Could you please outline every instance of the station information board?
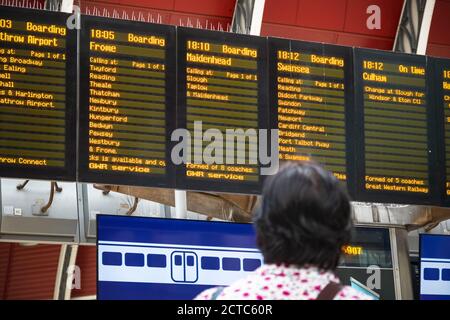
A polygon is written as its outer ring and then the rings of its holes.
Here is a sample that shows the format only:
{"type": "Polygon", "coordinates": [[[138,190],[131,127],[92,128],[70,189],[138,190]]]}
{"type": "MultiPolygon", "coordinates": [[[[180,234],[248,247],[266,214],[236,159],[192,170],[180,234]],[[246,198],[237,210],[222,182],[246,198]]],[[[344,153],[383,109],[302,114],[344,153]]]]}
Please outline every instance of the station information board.
{"type": "Polygon", "coordinates": [[[227,192],[252,194],[260,192],[262,177],[260,173],[260,164],[258,156],[258,129],[268,128],[267,111],[267,91],[266,38],[185,28],[177,28],[178,74],[178,98],[177,107],[178,127],[187,129],[190,133],[192,144],[189,154],[177,175],[177,184],[180,188],[199,190],[210,190],[227,192]],[[217,133],[223,135],[216,141],[217,133]],[[211,146],[211,142],[219,143],[211,146]]]}
{"type": "Polygon", "coordinates": [[[175,126],[175,28],[170,26],[84,16],[81,21],[80,56],[80,105],[79,160],[78,176],[80,181],[87,182],[164,187],[173,187],[174,175],[170,160],[170,135],[175,126]]]}
{"type": "Polygon", "coordinates": [[[436,161],[434,131],[435,109],[430,101],[427,79],[428,74],[426,57],[420,56],[360,49],[354,49],[355,79],[356,132],[355,136],[356,140],[358,160],[357,175],[357,200],[370,201],[424,204],[437,201],[436,172],[435,165],[436,161]]]}
{"type": "Polygon", "coordinates": [[[76,92],[75,82],[70,80],[76,71],[76,32],[67,28],[66,24],[69,14],[1,7],[0,12],[0,176],[7,177],[59,180],[75,180],[75,132],[76,92]]]}
{"type": "Polygon", "coordinates": [[[282,39],[269,38],[270,109],[271,127],[279,129],[279,155],[280,161],[316,161],[322,164],[328,170],[332,171],[337,178],[345,183],[353,181],[352,165],[347,165],[352,159],[351,144],[347,147],[347,138],[351,136],[353,104],[352,52],[352,48],[282,39]]]}
{"type": "Polygon", "coordinates": [[[450,59],[429,58],[433,66],[433,77],[435,105],[436,105],[438,112],[438,127],[439,159],[442,159],[440,171],[444,173],[440,177],[440,185],[442,190],[443,206],[450,206],[450,59]]]}

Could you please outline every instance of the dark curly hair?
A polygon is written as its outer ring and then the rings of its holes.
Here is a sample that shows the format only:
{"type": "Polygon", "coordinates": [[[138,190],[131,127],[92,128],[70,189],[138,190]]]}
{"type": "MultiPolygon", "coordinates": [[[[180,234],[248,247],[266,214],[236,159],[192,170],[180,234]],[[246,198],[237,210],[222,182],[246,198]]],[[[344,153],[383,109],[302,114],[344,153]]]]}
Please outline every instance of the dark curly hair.
{"type": "Polygon", "coordinates": [[[258,245],[264,256],[265,263],[280,263],[293,264],[299,266],[314,266],[324,270],[334,270],[337,266],[339,259],[342,245],[349,243],[352,224],[349,197],[345,189],[337,179],[330,173],[317,164],[309,162],[286,163],[276,175],[267,178],[264,185],[261,204],[256,211],[254,217],[258,245]]]}

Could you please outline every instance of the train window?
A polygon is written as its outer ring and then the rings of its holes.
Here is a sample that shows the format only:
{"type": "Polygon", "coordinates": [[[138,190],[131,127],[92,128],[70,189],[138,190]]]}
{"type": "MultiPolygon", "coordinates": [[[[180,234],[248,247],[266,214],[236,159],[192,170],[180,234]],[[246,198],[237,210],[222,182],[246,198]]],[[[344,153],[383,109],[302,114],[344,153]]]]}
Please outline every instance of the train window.
{"type": "Polygon", "coordinates": [[[122,254],[119,252],[103,252],[102,255],[102,263],[103,265],[118,266],[122,265],[122,254]]]}
{"type": "Polygon", "coordinates": [[[166,256],[162,254],[148,254],[147,257],[147,266],[150,267],[155,267],[162,268],[166,267],[166,256]]]}
{"type": "Polygon", "coordinates": [[[140,267],[144,266],[144,254],[134,253],[126,253],[125,256],[125,265],[127,266],[140,267]]]}
{"type": "Polygon", "coordinates": [[[194,257],[189,255],[189,256],[186,257],[186,262],[187,266],[194,266],[194,257]]]}
{"type": "Polygon", "coordinates": [[[450,269],[442,269],[442,280],[445,281],[450,281],[450,269]]]}
{"type": "Polygon", "coordinates": [[[257,259],[253,259],[247,258],[249,259],[243,259],[243,270],[246,271],[253,271],[259,267],[261,266],[261,260],[257,259]]]}
{"type": "Polygon", "coordinates": [[[424,280],[439,280],[439,269],[437,268],[424,268],[424,280]]]}
{"type": "Polygon", "coordinates": [[[223,270],[235,271],[239,271],[240,269],[240,259],[238,258],[222,258],[222,266],[223,270]]]}
{"type": "Polygon", "coordinates": [[[175,265],[177,266],[181,266],[182,264],[182,256],[180,255],[175,255],[174,260],[175,265]]]}
{"type": "Polygon", "coordinates": [[[219,258],[215,257],[206,257],[206,256],[201,258],[201,268],[205,270],[219,270],[220,266],[220,262],[219,258]]]}

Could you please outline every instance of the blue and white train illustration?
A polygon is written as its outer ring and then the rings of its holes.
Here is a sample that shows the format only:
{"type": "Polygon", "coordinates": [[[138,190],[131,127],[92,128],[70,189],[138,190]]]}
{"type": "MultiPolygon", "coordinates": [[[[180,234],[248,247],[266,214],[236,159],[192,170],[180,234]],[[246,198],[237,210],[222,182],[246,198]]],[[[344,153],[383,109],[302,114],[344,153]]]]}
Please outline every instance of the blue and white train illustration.
{"type": "Polygon", "coordinates": [[[422,258],[421,261],[421,268],[420,272],[421,278],[421,295],[429,295],[450,296],[450,259],[422,258]]]}
{"type": "Polygon", "coordinates": [[[215,286],[228,285],[237,280],[245,277],[263,264],[263,257],[258,249],[225,247],[152,243],[109,241],[99,240],[98,245],[98,281],[105,281],[141,283],[210,285],[215,286]]]}

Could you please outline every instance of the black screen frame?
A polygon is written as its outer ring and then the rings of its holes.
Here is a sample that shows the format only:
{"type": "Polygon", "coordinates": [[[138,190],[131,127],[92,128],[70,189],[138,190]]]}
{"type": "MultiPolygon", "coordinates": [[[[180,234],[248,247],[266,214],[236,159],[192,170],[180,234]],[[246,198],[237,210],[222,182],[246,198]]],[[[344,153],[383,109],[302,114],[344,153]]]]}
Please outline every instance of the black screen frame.
{"type": "Polygon", "coordinates": [[[346,182],[348,192],[351,198],[354,198],[355,191],[354,150],[354,145],[350,139],[353,135],[354,126],[354,105],[353,101],[354,97],[353,92],[354,81],[353,76],[353,55],[352,48],[343,46],[287,39],[283,38],[269,37],[268,42],[269,51],[268,55],[269,71],[269,92],[271,93],[269,99],[269,119],[271,128],[278,129],[278,99],[275,93],[277,92],[277,52],[279,49],[292,50],[298,50],[302,52],[311,53],[335,55],[344,58],[345,63],[344,68],[344,92],[345,104],[344,109],[346,157],[346,182]]]}
{"type": "MultiPolygon", "coordinates": [[[[20,21],[31,21],[46,24],[55,24],[65,26],[67,31],[65,40],[66,42],[66,88],[65,95],[66,99],[65,106],[65,168],[26,166],[0,164],[0,176],[6,178],[33,179],[59,181],[75,181],[76,177],[76,147],[77,109],[76,105],[77,95],[76,81],[75,81],[77,66],[77,30],[66,27],[70,15],[66,13],[38,10],[18,8],[0,6],[0,16],[8,19],[20,21]]],[[[12,43],[7,45],[14,48],[26,48],[28,45],[17,45],[12,43]]],[[[32,46],[28,48],[36,48],[32,46]]]]}
{"type": "Polygon", "coordinates": [[[437,164],[439,167],[438,171],[443,173],[439,177],[440,198],[442,207],[450,207],[450,195],[446,195],[446,183],[447,179],[446,177],[448,173],[446,167],[446,146],[445,139],[446,141],[445,126],[445,109],[443,105],[443,101],[444,91],[442,85],[444,79],[443,78],[442,70],[445,68],[450,70],[450,59],[428,57],[428,60],[433,69],[433,77],[431,82],[433,86],[433,95],[434,99],[433,103],[435,106],[437,111],[436,116],[437,140],[438,159],[437,164]]]}
{"type": "Polygon", "coordinates": [[[369,49],[354,48],[354,76],[355,80],[354,91],[355,97],[354,101],[355,111],[355,127],[354,142],[356,146],[355,153],[356,174],[355,197],[357,201],[371,202],[413,204],[420,205],[439,205],[439,196],[438,181],[439,173],[437,163],[438,158],[437,156],[436,141],[437,137],[435,121],[436,117],[436,109],[433,103],[433,97],[432,88],[430,85],[430,75],[432,75],[432,69],[425,56],[369,49]],[[364,100],[363,83],[359,79],[363,72],[362,61],[370,58],[379,59],[383,59],[383,61],[394,63],[412,63],[423,64],[426,69],[426,85],[425,89],[427,102],[427,138],[429,154],[428,157],[428,169],[429,193],[425,195],[413,193],[391,191],[365,190],[365,170],[364,115],[363,98],[364,100]]]}
{"type": "MultiPolygon", "coordinates": [[[[267,95],[268,91],[267,54],[267,38],[261,37],[206,30],[202,30],[191,28],[177,27],[177,64],[178,68],[177,77],[177,128],[187,129],[186,65],[186,42],[188,38],[215,42],[221,41],[230,43],[235,45],[252,46],[258,47],[258,77],[259,81],[258,104],[258,119],[259,129],[269,129],[268,114],[268,99],[267,95]]],[[[231,193],[246,194],[260,194],[265,176],[259,175],[259,182],[237,182],[209,179],[197,180],[186,177],[186,166],[183,164],[177,167],[177,174],[176,185],[178,189],[231,193]]],[[[262,167],[258,159],[259,166],[262,167]]]]}
{"type": "Polygon", "coordinates": [[[79,121],[78,164],[78,182],[110,184],[165,188],[175,188],[175,169],[170,158],[172,146],[170,136],[176,125],[176,110],[175,106],[176,80],[176,28],[173,26],[124,20],[106,18],[82,15],[81,20],[80,43],[80,69],[79,67],[80,83],[79,121]],[[149,32],[166,37],[166,111],[166,148],[165,152],[166,170],[166,174],[159,176],[153,176],[152,174],[132,173],[130,172],[124,173],[109,171],[101,171],[91,170],[88,168],[89,154],[88,146],[89,136],[89,129],[88,125],[89,119],[89,37],[89,30],[95,27],[124,32],[131,31],[144,33],[149,32]]]}

